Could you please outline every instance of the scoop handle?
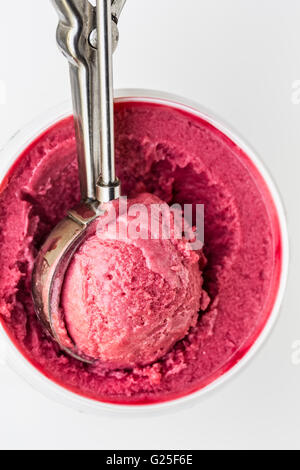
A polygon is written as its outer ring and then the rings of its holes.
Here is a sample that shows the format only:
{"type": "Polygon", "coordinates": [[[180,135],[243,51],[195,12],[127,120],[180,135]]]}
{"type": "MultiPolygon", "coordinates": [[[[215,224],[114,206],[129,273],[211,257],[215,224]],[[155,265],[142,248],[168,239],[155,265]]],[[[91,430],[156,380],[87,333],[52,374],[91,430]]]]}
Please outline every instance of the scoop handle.
{"type": "Polygon", "coordinates": [[[120,197],[120,181],[116,178],[115,165],[114,121],[113,73],[112,56],[112,23],[111,19],[112,15],[111,0],[97,0],[98,56],[99,90],[100,117],[101,131],[100,141],[101,149],[101,174],[97,183],[97,198],[99,202],[108,202],[120,197]]]}
{"type": "MultiPolygon", "coordinates": [[[[102,154],[103,141],[101,132],[103,109],[104,103],[100,103],[104,96],[100,89],[100,72],[98,48],[98,41],[97,34],[99,23],[99,15],[96,8],[87,0],[51,0],[59,15],[59,24],[57,30],[57,42],[61,50],[69,61],[72,96],[76,135],[80,182],[82,201],[93,200],[103,196],[97,185],[97,181],[101,172],[101,163],[107,155],[103,159],[102,154]]],[[[109,21],[111,52],[117,47],[118,39],[118,33],[117,22],[126,0],[108,0],[111,21],[109,21]]],[[[97,7],[104,7],[103,0],[98,0],[97,7]]],[[[112,162],[114,165],[114,153],[112,162]]],[[[104,174],[108,173],[104,168],[104,174]]],[[[109,180],[105,178],[105,183],[109,180]]],[[[111,143],[111,135],[109,140],[111,143]]]]}
{"type": "Polygon", "coordinates": [[[113,0],[111,1],[112,15],[116,23],[118,22],[120,15],[125,5],[126,1],[127,0],[113,0]]]}

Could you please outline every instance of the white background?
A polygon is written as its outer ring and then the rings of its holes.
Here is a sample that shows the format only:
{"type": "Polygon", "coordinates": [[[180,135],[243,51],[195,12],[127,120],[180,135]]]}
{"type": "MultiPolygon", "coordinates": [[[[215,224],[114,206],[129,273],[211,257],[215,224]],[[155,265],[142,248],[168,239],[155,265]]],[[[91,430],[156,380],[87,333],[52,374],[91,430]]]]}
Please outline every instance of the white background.
{"type": "MultiPolygon", "coordinates": [[[[300,267],[299,179],[300,165],[300,105],[291,104],[292,83],[300,77],[300,0],[129,0],[120,22],[121,38],[119,48],[115,56],[115,87],[135,87],[159,89],[182,95],[197,101],[213,110],[241,132],[257,150],[275,178],[283,197],[287,212],[291,242],[291,264],[289,284],[280,319],[266,346],[237,378],[192,408],[159,416],[114,418],[85,415],[51,401],[34,390],[6,367],[0,367],[0,447],[4,449],[177,449],[209,449],[300,448],[300,367],[292,364],[292,344],[300,338],[300,267]]],[[[70,96],[66,61],[58,51],[55,42],[56,15],[49,0],[1,1],[0,33],[0,147],[18,129],[42,112],[70,96]],[[6,86],[6,102],[2,97],[6,86]]]]}

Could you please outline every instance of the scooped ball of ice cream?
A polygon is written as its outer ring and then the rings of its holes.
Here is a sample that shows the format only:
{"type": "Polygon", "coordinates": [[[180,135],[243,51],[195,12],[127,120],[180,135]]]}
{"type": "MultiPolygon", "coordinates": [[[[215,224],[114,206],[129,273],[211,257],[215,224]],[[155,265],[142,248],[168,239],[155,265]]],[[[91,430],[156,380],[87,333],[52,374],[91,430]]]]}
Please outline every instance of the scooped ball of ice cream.
{"type": "MultiPolygon", "coordinates": [[[[124,213],[116,209],[117,203],[111,206],[115,212],[117,222],[113,228],[113,219],[110,214],[106,230],[100,218],[96,228],[77,251],[67,272],[62,294],[62,306],[68,331],[79,351],[113,368],[132,368],[136,366],[150,364],[163,356],[197,324],[201,301],[206,295],[202,288],[203,282],[201,270],[206,262],[202,252],[191,250],[186,239],[178,239],[178,219],[165,203],[153,195],[144,194],[128,202],[128,209],[124,213]],[[169,237],[162,231],[162,225],[150,223],[156,216],[151,216],[151,206],[156,208],[163,203],[165,221],[169,222],[169,237]],[[138,209],[142,204],[144,209],[144,219],[138,209]]],[[[182,214],[179,220],[182,226],[182,214]]]]}

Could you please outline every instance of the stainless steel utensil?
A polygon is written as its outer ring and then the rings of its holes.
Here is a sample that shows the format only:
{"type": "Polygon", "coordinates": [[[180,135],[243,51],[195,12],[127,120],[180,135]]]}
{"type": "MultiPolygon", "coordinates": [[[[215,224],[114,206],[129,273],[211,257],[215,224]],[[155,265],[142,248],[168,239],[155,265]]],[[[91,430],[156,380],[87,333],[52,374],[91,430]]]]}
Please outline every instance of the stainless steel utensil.
{"type": "Polygon", "coordinates": [[[120,183],[115,173],[112,52],[117,48],[119,35],[117,24],[126,0],[98,0],[95,7],[87,0],[52,0],[60,19],[57,31],[57,43],[69,62],[75,123],[82,202],[78,207],[69,211],[68,216],[55,227],[41,249],[36,260],[32,281],[33,298],[37,315],[47,330],[65,352],[79,360],[89,363],[93,362],[92,358],[85,357],[77,350],[76,346],[68,335],[60,305],[60,297],[65,273],[75,252],[87,235],[90,225],[102,213],[100,204],[120,198],[120,183]]]}

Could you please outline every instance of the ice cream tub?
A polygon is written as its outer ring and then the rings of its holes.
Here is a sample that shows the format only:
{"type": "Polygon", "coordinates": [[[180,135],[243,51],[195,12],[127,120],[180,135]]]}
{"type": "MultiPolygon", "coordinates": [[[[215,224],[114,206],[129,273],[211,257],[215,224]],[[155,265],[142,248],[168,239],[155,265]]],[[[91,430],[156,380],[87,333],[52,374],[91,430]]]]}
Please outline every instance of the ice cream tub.
{"type": "Polygon", "coordinates": [[[34,319],[29,291],[30,274],[37,247],[47,230],[57,222],[56,217],[62,217],[66,208],[59,201],[60,192],[65,195],[65,205],[76,202],[76,161],[70,104],[66,103],[52,110],[16,134],[1,152],[1,177],[0,212],[3,279],[1,293],[1,363],[11,367],[36,388],[52,398],[82,411],[101,413],[108,411],[135,412],[156,411],[193,402],[217,388],[239,372],[264,343],[278,317],[287,279],[289,251],[285,215],[279,194],[269,174],[254,151],[238,134],[207,110],[185,99],[164,93],[145,90],[122,90],[116,92],[116,129],[117,167],[125,184],[124,191],[130,196],[143,193],[152,193],[168,203],[203,204],[205,209],[205,227],[203,276],[204,280],[199,321],[193,324],[185,337],[151,364],[138,364],[130,370],[89,369],[78,366],[63,355],[40,330],[34,319]],[[9,196],[14,203],[9,206],[4,203],[9,196]],[[49,211],[46,218],[43,206],[49,211]]]}

